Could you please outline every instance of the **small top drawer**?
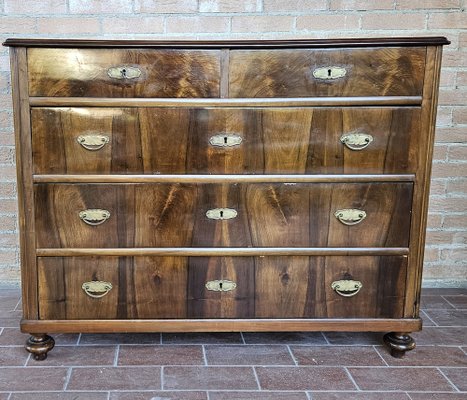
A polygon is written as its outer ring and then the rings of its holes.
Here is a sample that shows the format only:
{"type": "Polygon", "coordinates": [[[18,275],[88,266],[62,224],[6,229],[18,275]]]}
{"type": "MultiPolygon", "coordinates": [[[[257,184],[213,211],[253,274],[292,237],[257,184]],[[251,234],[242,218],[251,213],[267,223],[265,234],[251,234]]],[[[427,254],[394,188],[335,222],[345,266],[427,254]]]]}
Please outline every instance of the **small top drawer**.
{"type": "Polygon", "coordinates": [[[220,67],[219,50],[165,50],[143,49],[52,49],[30,48],[28,52],[29,96],[82,97],[125,97],[200,98],[219,97],[220,67]]]}
{"type": "Polygon", "coordinates": [[[403,48],[391,47],[389,48],[340,49],[309,50],[305,49],[265,50],[246,50],[232,51],[230,57],[230,65],[229,84],[230,96],[235,98],[246,97],[260,98],[279,97],[346,96],[417,96],[422,94],[426,48],[403,48]]]}

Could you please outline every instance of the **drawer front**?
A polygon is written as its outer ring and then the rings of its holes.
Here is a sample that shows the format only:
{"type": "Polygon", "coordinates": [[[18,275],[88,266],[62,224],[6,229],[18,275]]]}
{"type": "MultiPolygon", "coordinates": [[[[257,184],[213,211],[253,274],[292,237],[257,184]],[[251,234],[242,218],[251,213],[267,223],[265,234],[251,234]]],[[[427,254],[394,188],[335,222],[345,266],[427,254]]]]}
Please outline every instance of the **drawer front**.
{"type": "Polygon", "coordinates": [[[157,97],[192,98],[219,97],[220,67],[220,52],[213,50],[186,50],[118,49],[51,49],[29,48],[28,53],[29,96],[80,97],[157,97]]]}
{"type": "Polygon", "coordinates": [[[102,257],[38,258],[40,319],[209,318],[402,318],[407,262],[407,258],[403,256],[295,257],[280,256],[276,257],[102,257]]]}
{"type": "Polygon", "coordinates": [[[230,58],[229,88],[231,97],[251,97],[255,98],[278,97],[348,96],[421,96],[424,74],[426,48],[389,48],[304,50],[300,49],[278,50],[247,50],[231,51],[230,58]]]}
{"type": "Polygon", "coordinates": [[[184,174],[227,174],[264,174],[415,173],[418,167],[418,158],[413,155],[420,142],[420,109],[415,107],[347,107],[335,108],[312,108],[231,109],[181,108],[32,108],[33,151],[34,169],[37,174],[93,173],[184,174]]]}
{"type": "Polygon", "coordinates": [[[106,248],[127,247],[386,247],[408,247],[412,193],[412,183],[291,183],[219,184],[162,184],[36,184],[35,189],[35,205],[37,244],[39,248],[77,247],[106,248]]]}

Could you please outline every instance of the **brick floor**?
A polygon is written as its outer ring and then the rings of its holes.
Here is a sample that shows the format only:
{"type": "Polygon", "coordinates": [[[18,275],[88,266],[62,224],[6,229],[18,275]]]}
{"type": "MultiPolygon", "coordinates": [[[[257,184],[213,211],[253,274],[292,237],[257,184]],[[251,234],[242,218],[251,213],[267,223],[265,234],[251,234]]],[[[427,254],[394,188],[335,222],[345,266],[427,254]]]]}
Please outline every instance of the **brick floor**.
{"type": "Polygon", "coordinates": [[[424,330],[413,335],[417,342],[417,348],[401,359],[392,358],[382,343],[382,334],[341,332],[239,333],[133,334],[67,334],[53,335],[57,345],[44,362],[35,362],[23,348],[27,335],[20,333],[18,327],[21,307],[18,290],[0,290],[0,400],[274,400],[456,400],[467,399],[467,289],[426,289],[422,297],[422,317],[425,322],[424,330]]]}

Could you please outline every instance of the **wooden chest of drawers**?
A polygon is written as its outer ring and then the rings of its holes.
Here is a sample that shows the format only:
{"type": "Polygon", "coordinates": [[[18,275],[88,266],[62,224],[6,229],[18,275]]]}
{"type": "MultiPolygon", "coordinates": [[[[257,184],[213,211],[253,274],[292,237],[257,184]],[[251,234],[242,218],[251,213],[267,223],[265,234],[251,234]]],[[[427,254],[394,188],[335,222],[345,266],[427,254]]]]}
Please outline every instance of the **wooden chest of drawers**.
{"type": "Polygon", "coordinates": [[[324,330],[389,332],[384,338],[396,357],[415,346],[409,333],[420,329],[419,299],[440,64],[445,37],[417,38],[219,42],[98,41],[9,39],[5,44],[10,46],[15,110],[24,316],[20,328],[32,334],[25,347],[40,361],[55,344],[45,332],[232,331],[324,330]]]}

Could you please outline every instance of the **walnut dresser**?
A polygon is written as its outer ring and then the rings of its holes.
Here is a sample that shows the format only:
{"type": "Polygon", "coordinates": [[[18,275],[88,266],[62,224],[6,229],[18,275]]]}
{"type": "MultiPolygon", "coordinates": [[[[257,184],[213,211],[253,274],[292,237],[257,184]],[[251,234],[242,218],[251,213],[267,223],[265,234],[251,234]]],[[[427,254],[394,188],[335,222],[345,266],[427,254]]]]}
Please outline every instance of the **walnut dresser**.
{"type": "Polygon", "coordinates": [[[24,319],[20,329],[32,335],[25,347],[40,361],[55,344],[49,332],[305,331],[381,331],[394,356],[401,356],[416,345],[408,333],[421,329],[419,302],[433,141],[442,46],[450,42],[441,37],[376,39],[192,42],[9,39],[16,132],[24,319]]]}

